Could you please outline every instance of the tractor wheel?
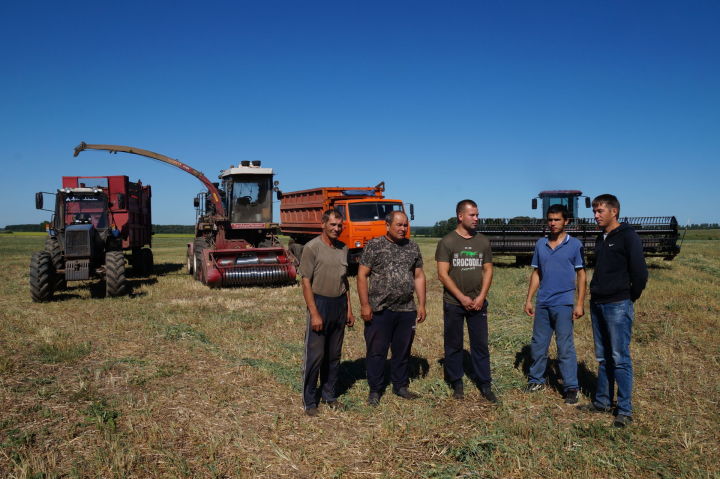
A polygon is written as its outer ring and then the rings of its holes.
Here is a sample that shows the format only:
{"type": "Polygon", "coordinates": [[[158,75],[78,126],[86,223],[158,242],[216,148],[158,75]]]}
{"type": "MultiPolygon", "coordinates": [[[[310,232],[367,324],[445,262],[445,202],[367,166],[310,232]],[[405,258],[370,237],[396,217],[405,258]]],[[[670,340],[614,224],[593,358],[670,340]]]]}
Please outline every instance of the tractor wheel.
{"type": "Polygon", "coordinates": [[[208,245],[207,241],[203,238],[196,238],[193,243],[193,256],[188,255],[188,272],[193,275],[194,279],[200,280],[199,274],[201,273],[202,251],[208,245]],[[198,257],[198,252],[201,254],[198,257]]]}
{"type": "Polygon", "coordinates": [[[194,254],[193,277],[197,280],[202,282],[204,281],[203,276],[203,256],[204,246],[199,248],[197,244],[194,250],[194,254]]]}
{"type": "Polygon", "coordinates": [[[108,251],[105,256],[105,269],[106,295],[110,297],[115,297],[123,295],[127,292],[127,282],[125,274],[125,257],[122,251],[108,251]]]}
{"type": "Polygon", "coordinates": [[[189,253],[189,248],[187,252],[186,250],[186,265],[187,273],[191,275],[193,275],[194,267],[194,257],[192,257],[189,253]]]}
{"type": "Polygon", "coordinates": [[[143,273],[144,276],[148,276],[152,274],[154,269],[154,260],[152,251],[148,248],[142,248],[140,252],[140,256],[143,273]]]}
{"type": "Polygon", "coordinates": [[[45,302],[51,300],[54,292],[54,285],[55,271],[50,253],[44,251],[37,252],[32,255],[30,266],[30,289],[32,300],[36,302],[45,302]]]}
{"type": "Polygon", "coordinates": [[[61,290],[66,289],[66,283],[64,275],[56,272],[64,269],[64,262],[63,253],[58,240],[55,238],[47,238],[45,244],[45,251],[50,254],[55,273],[54,290],[61,290]]]}

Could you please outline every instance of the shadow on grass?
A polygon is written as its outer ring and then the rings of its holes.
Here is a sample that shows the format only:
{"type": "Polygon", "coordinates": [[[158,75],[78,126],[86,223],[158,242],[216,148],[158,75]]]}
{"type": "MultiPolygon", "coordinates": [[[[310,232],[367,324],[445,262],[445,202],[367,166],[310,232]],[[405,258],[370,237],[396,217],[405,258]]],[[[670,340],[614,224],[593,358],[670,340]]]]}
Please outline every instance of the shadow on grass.
{"type": "MultiPolygon", "coordinates": [[[[366,370],[366,362],[365,358],[360,358],[352,361],[343,361],[340,365],[339,378],[336,387],[336,393],[338,396],[344,394],[358,381],[367,379],[366,370]]],[[[425,358],[417,356],[411,355],[408,364],[408,372],[410,379],[416,379],[426,377],[429,371],[429,362],[425,358]]],[[[390,369],[390,361],[386,359],[385,364],[384,373],[385,379],[384,383],[389,385],[390,369]]]]}
{"type": "MultiPolygon", "coordinates": [[[[589,398],[593,397],[597,386],[597,375],[583,361],[577,363],[577,369],[578,383],[582,394],[589,398]]],[[[548,387],[562,395],[563,391],[562,377],[560,372],[558,359],[549,359],[545,375],[548,387]]],[[[532,360],[530,345],[525,345],[520,351],[516,353],[514,365],[515,369],[520,368],[526,378],[529,376],[529,371],[532,360]]]]}

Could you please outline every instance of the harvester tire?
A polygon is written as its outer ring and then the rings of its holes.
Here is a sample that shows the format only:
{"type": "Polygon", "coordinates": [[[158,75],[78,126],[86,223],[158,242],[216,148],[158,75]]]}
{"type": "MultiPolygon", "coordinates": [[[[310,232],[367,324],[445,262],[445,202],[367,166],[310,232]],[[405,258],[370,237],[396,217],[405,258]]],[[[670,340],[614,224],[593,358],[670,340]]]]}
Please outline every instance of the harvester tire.
{"type": "Polygon", "coordinates": [[[45,302],[51,300],[54,292],[54,285],[55,271],[50,253],[44,251],[33,253],[31,260],[30,267],[30,289],[32,300],[36,302],[45,302]]]}
{"type": "Polygon", "coordinates": [[[202,253],[198,257],[198,251],[202,252],[202,248],[203,249],[208,246],[207,241],[203,238],[196,238],[193,243],[193,254],[188,256],[188,270],[189,274],[192,274],[194,279],[199,280],[199,276],[200,272],[202,257],[202,253]]]}
{"type": "Polygon", "coordinates": [[[47,238],[45,244],[45,251],[50,254],[55,273],[54,278],[54,288],[56,291],[66,289],[66,283],[64,275],[56,272],[64,269],[64,262],[63,253],[59,241],[55,238],[47,238]]]}
{"type": "Polygon", "coordinates": [[[203,256],[204,246],[200,246],[196,243],[194,250],[194,254],[193,277],[199,281],[204,282],[203,275],[203,256]]]}
{"type": "Polygon", "coordinates": [[[154,258],[151,249],[147,248],[142,248],[140,252],[140,256],[143,274],[144,276],[148,276],[152,274],[154,269],[154,258]]]}
{"type": "Polygon", "coordinates": [[[110,297],[115,297],[123,295],[127,292],[127,282],[125,274],[126,265],[125,264],[125,257],[122,251],[108,251],[105,256],[105,269],[106,295],[110,297]]]}

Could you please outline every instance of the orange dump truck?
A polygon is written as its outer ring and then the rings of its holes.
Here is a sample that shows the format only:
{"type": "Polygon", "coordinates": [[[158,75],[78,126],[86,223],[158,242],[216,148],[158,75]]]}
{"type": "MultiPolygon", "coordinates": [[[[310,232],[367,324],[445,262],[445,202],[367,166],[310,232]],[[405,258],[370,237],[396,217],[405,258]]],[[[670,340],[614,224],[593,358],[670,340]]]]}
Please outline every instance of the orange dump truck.
{"type": "MultiPolygon", "coordinates": [[[[387,199],[384,195],[385,186],[382,182],[373,187],[323,187],[291,192],[281,192],[280,217],[280,231],[291,238],[290,250],[299,260],[302,254],[303,245],[321,233],[321,219],[324,211],[331,208],[337,208],[343,216],[343,229],[339,239],[349,247],[349,266],[356,266],[365,244],[371,239],[386,234],[384,218],[391,211],[405,211],[403,201],[396,199],[387,199]]],[[[408,216],[414,220],[414,207],[410,204],[408,216]]]]}

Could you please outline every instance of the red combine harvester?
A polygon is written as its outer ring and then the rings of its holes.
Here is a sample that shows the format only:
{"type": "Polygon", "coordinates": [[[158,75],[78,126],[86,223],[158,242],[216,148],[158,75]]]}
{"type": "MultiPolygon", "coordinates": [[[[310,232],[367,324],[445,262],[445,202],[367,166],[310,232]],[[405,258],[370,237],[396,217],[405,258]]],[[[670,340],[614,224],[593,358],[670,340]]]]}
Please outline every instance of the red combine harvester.
{"type": "Polygon", "coordinates": [[[210,182],[202,173],[179,161],[160,154],[138,148],[116,145],[92,145],[82,142],[75,150],[75,157],[83,150],[104,150],[112,153],[123,152],[148,157],[177,167],[199,179],[207,189],[194,199],[197,215],[194,241],[188,245],[187,256],[188,272],[201,282],[211,287],[267,285],[277,285],[295,283],[296,272],[292,256],[278,240],[279,226],[272,222],[272,192],[277,190],[277,182],[273,183],[273,171],[269,168],[260,168],[260,162],[243,161],[239,166],[222,171],[219,177],[223,185],[210,182]]]}
{"type": "Polygon", "coordinates": [[[130,182],[127,176],[101,176],[89,177],[71,176],[62,178],[62,188],[55,193],[36,192],[36,209],[43,209],[44,194],[55,194],[55,206],[49,228],[44,251],[35,253],[32,257],[30,268],[30,287],[32,299],[37,302],[50,300],[55,290],[64,288],[67,282],[100,278],[105,280],[107,296],[120,296],[127,292],[124,251],[131,251],[130,262],[134,270],[143,275],[151,274],[153,266],[153,258],[151,250],[151,187],[140,182],[130,182]]]}

